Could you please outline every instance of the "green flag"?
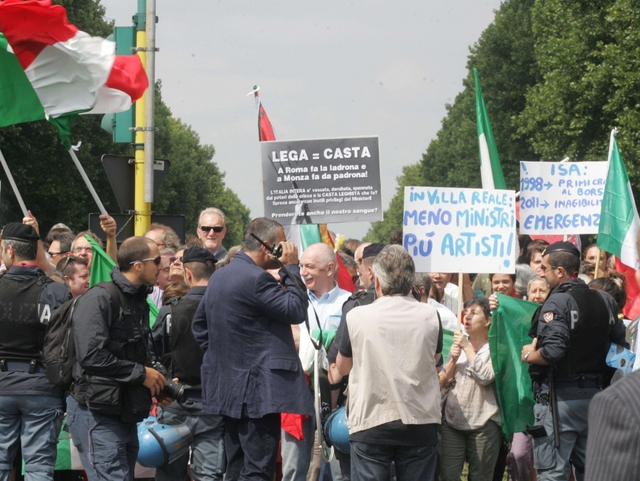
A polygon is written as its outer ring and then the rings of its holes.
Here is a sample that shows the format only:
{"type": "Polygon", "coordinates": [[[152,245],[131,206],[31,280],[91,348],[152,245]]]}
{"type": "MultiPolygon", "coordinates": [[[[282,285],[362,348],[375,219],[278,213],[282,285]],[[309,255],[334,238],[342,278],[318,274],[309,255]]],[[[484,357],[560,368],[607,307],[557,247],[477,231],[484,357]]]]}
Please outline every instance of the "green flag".
{"type": "Polygon", "coordinates": [[[453,345],[453,340],[454,332],[446,330],[447,329],[442,329],[443,335],[443,339],[442,358],[445,363],[448,358],[448,356],[452,343],[453,345]]]}
{"type": "Polygon", "coordinates": [[[524,431],[526,424],[533,424],[534,420],[533,411],[534,402],[528,368],[529,366],[521,361],[522,346],[532,343],[528,334],[533,314],[538,309],[539,304],[513,298],[505,295],[497,294],[499,302],[499,308],[492,313],[492,321],[489,331],[489,343],[492,362],[495,373],[495,379],[498,402],[502,413],[502,428],[505,436],[524,431]]]}
{"type": "MultiPolygon", "coordinates": [[[[110,273],[116,264],[106,253],[89,235],[85,235],[86,240],[93,246],[93,258],[91,266],[90,279],[90,285],[91,287],[101,282],[111,282],[111,278],[110,273]]],[[[149,315],[149,323],[151,327],[154,325],[160,309],[148,298],[147,299],[150,308],[149,315]]]]}
{"type": "Polygon", "coordinates": [[[476,103],[477,129],[479,140],[482,186],[483,189],[506,189],[506,185],[502,171],[497,149],[482,93],[479,79],[477,69],[473,68],[476,91],[476,103]]]}

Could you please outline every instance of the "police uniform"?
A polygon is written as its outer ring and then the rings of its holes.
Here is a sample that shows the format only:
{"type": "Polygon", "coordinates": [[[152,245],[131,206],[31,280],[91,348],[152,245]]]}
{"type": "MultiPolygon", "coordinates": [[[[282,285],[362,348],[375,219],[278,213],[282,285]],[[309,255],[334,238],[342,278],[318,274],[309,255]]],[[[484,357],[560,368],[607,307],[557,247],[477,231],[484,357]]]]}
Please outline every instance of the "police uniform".
{"type": "MultiPolygon", "coordinates": [[[[16,455],[19,441],[22,446],[22,455],[25,461],[25,481],[52,480],[56,456],[56,444],[62,418],[64,391],[48,382],[42,362],[42,353],[45,329],[54,310],[71,298],[70,292],[61,285],[48,278],[40,268],[16,261],[0,279],[0,479],[9,480],[11,473],[11,465],[16,455]]],[[[5,226],[2,239],[24,242],[36,242],[39,238],[32,226],[14,223],[5,226]]]]}
{"type": "Polygon", "coordinates": [[[609,384],[610,372],[606,364],[606,355],[611,342],[625,345],[625,327],[617,317],[617,304],[607,293],[590,289],[581,279],[566,281],[557,286],[538,312],[537,321],[538,348],[541,356],[551,366],[532,366],[532,375],[536,400],[534,410],[536,426],[544,426],[544,430],[534,434],[534,459],[539,479],[552,480],[568,480],[571,473],[571,463],[575,467],[577,481],[583,480],[588,431],[587,427],[588,409],[591,398],[609,384]],[[557,400],[558,413],[552,412],[549,386],[551,374],[557,400]],[[559,448],[554,446],[553,415],[557,418],[560,442],[559,448]]]}
{"type": "MultiPolygon", "coordinates": [[[[173,300],[169,305],[163,306],[153,327],[152,334],[156,354],[169,372],[171,378],[178,378],[180,383],[187,385],[182,403],[174,402],[165,408],[158,408],[158,421],[163,422],[179,421],[188,426],[195,438],[192,448],[191,470],[196,480],[223,480],[226,463],[224,445],[224,418],[219,415],[203,414],[202,409],[200,369],[202,365],[203,353],[192,333],[191,324],[198,306],[206,291],[206,286],[196,286],[191,288],[184,297],[173,300]]],[[[187,475],[188,453],[168,465],[156,470],[156,481],[169,481],[183,478],[187,475]]],[[[183,256],[183,263],[194,262],[216,261],[215,257],[207,250],[201,247],[193,247],[186,250],[183,256]]]]}

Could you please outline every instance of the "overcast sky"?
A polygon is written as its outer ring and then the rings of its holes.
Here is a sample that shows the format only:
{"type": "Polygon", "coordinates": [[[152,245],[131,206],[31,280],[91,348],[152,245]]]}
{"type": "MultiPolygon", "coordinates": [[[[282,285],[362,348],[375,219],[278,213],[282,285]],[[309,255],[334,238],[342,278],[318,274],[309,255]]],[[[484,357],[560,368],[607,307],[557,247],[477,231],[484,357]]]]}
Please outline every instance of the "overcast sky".
{"type": "MultiPolygon", "coordinates": [[[[261,99],[279,140],[366,136],[379,135],[383,205],[385,209],[395,193],[397,178],[403,166],[418,162],[440,127],[447,103],[451,103],[461,90],[469,48],[493,19],[501,0],[326,1],[317,3],[295,1],[189,0],[185,1],[158,1],[156,78],[162,80],[162,94],[173,115],[192,127],[200,136],[201,142],[216,147],[214,160],[226,176],[226,184],[235,191],[254,217],[263,215],[260,152],[257,136],[257,120],[254,99],[245,95],[257,84],[261,87],[261,99]]],[[[117,26],[129,26],[138,4],[135,0],[102,0],[108,19],[114,19],[117,26]]],[[[331,229],[348,237],[362,237],[370,227],[369,223],[330,224],[331,229]]]]}

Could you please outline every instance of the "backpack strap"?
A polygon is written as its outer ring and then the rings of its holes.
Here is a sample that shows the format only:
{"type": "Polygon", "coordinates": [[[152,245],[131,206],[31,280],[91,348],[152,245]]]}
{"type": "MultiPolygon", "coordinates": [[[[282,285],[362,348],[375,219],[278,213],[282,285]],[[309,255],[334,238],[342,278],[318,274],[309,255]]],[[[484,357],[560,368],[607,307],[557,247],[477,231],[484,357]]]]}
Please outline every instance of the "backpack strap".
{"type": "Polygon", "coordinates": [[[102,287],[108,291],[112,299],[112,307],[118,314],[122,311],[125,323],[125,327],[127,338],[126,355],[128,360],[132,361],[135,360],[135,346],[136,342],[134,330],[134,323],[133,316],[130,309],[129,304],[121,289],[116,286],[113,282],[102,282],[96,285],[102,287]]]}

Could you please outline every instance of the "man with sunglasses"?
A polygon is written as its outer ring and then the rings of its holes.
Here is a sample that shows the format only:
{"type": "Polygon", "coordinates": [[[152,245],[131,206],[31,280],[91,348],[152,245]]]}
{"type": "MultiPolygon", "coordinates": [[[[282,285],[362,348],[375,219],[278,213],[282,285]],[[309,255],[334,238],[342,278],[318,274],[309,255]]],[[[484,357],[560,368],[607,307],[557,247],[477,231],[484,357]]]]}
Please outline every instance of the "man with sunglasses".
{"type": "Polygon", "coordinates": [[[90,273],[86,259],[75,256],[68,256],[59,262],[56,268],[64,277],[69,287],[70,292],[74,298],[83,295],[88,291],[90,284],[90,273]]]}
{"type": "Polygon", "coordinates": [[[56,456],[56,443],[62,419],[64,391],[48,382],[42,360],[44,332],[54,310],[71,298],[70,293],[61,285],[52,281],[36,265],[39,237],[32,225],[10,223],[3,228],[1,239],[2,259],[8,270],[0,279],[0,367],[0,479],[11,479],[11,467],[17,452],[18,442],[22,447],[22,456],[25,462],[25,480],[52,479],[56,456]]]}
{"type": "Polygon", "coordinates": [[[584,480],[588,429],[587,421],[589,405],[594,395],[610,384],[611,372],[606,363],[606,356],[612,342],[626,347],[624,324],[617,317],[618,308],[613,298],[603,291],[590,290],[584,282],[577,278],[580,262],[580,251],[570,242],[558,242],[550,245],[543,253],[541,269],[548,283],[553,290],[535,317],[532,328],[536,333],[533,343],[523,347],[521,354],[522,361],[531,365],[530,370],[536,402],[534,408],[535,426],[527,431],[533,436],[535,465],[538,471],[538,479],[558,481],[570,479],[573,464],[577,481],[584,480]]]}
{"type": "Polygon", "coordinates": [[[111,272],[112,285],[97,284],[78,300],[72,319],[72,329],[77,361],[73,368],[74,385],[68,399],[67,424],[83,465],[90,480],[103,479],[133,480],[139,445],[136,424],[148,416],[153,396],[163,401],[162,390],[166,383],[164,376],[150,366],[151,357],[148,352],[149,326],[147,296],[156,280],[159,272],[160,254],[156,243],[144,237],[131,237],[123,242],[118,252],[117,265],[111,272]]]}
{"type": "Polygon", "coordinates": [[[204,247],[210,251],[214,255],[218,262],[224,261],[228,251],[223,247],[222,243],[225,237],[227,231],[226,226],[226,216],[219,208],[210,207],[203,210],[199,216],[197,232],[198,237],[202,242],[204,247]]]}

